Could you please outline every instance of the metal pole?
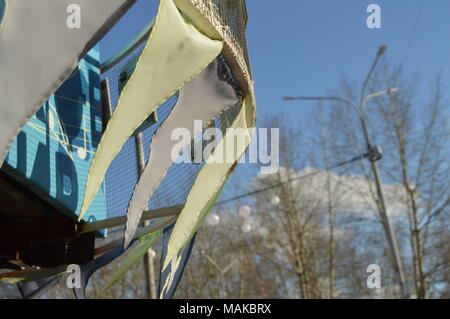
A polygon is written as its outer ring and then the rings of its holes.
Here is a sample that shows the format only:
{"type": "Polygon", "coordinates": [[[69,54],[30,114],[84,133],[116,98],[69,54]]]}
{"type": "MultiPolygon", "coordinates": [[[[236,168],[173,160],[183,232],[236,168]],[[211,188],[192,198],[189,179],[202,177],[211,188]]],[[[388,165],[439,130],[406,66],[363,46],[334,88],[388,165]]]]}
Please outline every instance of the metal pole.
{"type": "Polygon", "coordinates": [[[103,132],[105,131],[108,123],[113,113],[110,98],[110,93],[109,82],[107,78],[101,81],[101,89],[102,111],[102,116],[103,132]]]}
{"type": "Polygon", "coordinates": [[[367,148],[368,157],[371,163],[371,168],[374,175],[377,194],[377,206],[381,220],[388,242],[392,255],[394,268],[396,272],[401,292],[403,298],[408,298],[408,294],[406,286],[402,260],[400,255],[396,238],[389,221],[381,185],[381,176],[379,172],[379,168],[377,162],[380,159],[370,155],[374,153],[374,148],[371,143],[364,112],[364,107],[370,98],[378,96],[382,93],[388,93],[395,92],[395,89],[391,89],[385,91],[372,94],[366,98],[362,99],[362,104],[357,110],[352,102],[338,97],[285,97],[285,101],[304,100],[317,100],[321,101],[326,100],[331,100],[345,103],[347,104],[357,111],[360,122],[362,127],[367,148]]]}
{"type": "MultiPolygon", "coordinates": [[[[395,268],[403,298],[408,298],[408,294],[406,286],[402,260],[399,251],[397,240],[394,232],[391,226],[387,212],[386,206],[382,189],[382,183],[377,160],[374,156],[368,156],[374,176],[376,187],[378,202],[377,204],[382,223],[393,258],[394,269],[395,268]]],[[[365,139],[368,154],[371,154],[374,150],[370,137],[364,113],[360,112],[359,116],[365,139]]],[[[360,105],[360,111],[363,110],[364,105],[360,105]]]]}
{"type": "MultiPolygon", "coordinates": [[[[145,282],[147,294],[149,299],[157,299],[156,282],[155,270],[154,261],[155,253],[153,249],[150,249],[144,256],[144,262],[145,282]]],[[[136,156],[137,160],[138,176],[140,176],[143,171],[145,167],[144,146],[143,148],[142,132],[135,135],[136,156]]],[[[145,221],[143,225],[147,226],[149,225],[149,221],[145,221]]]]}
{"type": "MultiPolygon", "coordinates": [[[[378,208],[384,230],[389,244],[393,259],[393,265],[396,272],[400,288],[400,291],[403,298],[408,298],[408,293],[405,281],[405,277],[402,260],[400,254],[396,237],[394,232],[391,226],[387,212],[384,196],[382,189],[382,182],[378,164],[379,157],[369,155],[369,158],[375,181],[378,201],[378,208]]],[[[367,102],[372,98],[387,93],[389,94],[398,90],[396,89],[390,89],[385,92],[382,92],[371,94],[365,97],[365,91],[368,85],[370,79],[377,65],[380,58],[385,52],[387,48],[386,46],[380,46],[375,59],[363,84],[360,99],[361,97],[358,113],[362,128],[363,128],[368,154],[372,154],[375,151],[371,141],[367,123],[366,121],[365,108],[367,102]]]]}
{"type": "Polygon", "coordinates": [[[395,234],[390,224],[385,203],[382,187],[381,176],[379,170],[378,162],[379,158],[370,155],[374,153],[374,147],[371,142],[365,115],[365,105],[370,99],[381,95],[396,92],[396,88],[368,95],[369,96],[364,97],[365,90],[380,58],[384,53],[387,47],[385,46],[380,46],[376,57],[364,82],[362,87],[360,104],[357,110],[352,102],[338,97],[285,97],[284,99],[288,101],[299,100],[332,100],[345,103],[349,105],[357,111],[363,131],[367,149],[368,156],[371,163],[371,168],[373,172],[376,186],[377,196],[377,205],[382,224],[386,235],[393,259],[394,268],[396,272],[401,292],[403,298],[408,298],[408,294],[406,286],[402,260],[399,251],[398,245],[395,234]]]}

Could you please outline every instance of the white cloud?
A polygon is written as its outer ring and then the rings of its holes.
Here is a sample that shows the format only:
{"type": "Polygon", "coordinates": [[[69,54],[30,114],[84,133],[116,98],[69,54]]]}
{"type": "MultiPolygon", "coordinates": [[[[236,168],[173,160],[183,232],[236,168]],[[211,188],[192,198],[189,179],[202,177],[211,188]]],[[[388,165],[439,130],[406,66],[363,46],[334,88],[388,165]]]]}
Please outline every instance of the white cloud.
{"type": "MultiPolygon", "coordinates": [[[[376,211],[376,207],[370,189],[374,192],[376,192],[375,183],[371,181],[367,181],[365,177],[356,175],[342,175],[332,172],[328,172],[330,177],[331,197],[334,204],[336,212],[348,212],[365,215],[369,214],[373,216],[376,211]]],[[[290,179],[291,177],[294,192],[298,195],[298,201],[299,205],[306,203],[312,203],[324,209],[327,207],[327,171],[322,171],[315,168],[306,168],[298,172],[290,170],[290,179]],[[298,180],[301,176],[305,177],[298,180]]],[[[405,210],[405,193],[401,184],[394,185],[382,184],[383,192],[387,207],[388,215],[394,217],[400,217],[405,210]]],[[[258,175],[254,180],[251,187],[252,190],[259,189],[263,185],[276,184],[279,178],[285,183],[288,179],[287,168],[281,167],[279,172],[280,176],[274,175],[258,175]]],[[[273,191],[268,191],[270,199],[276,189],[273,191]]]]}

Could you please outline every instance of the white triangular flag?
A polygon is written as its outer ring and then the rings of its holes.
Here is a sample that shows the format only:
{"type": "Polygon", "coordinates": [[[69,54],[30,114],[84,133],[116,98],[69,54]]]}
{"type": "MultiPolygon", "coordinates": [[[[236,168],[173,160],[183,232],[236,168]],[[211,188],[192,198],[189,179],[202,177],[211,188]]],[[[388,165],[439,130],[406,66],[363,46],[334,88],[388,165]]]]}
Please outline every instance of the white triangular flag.
{"type": "Polygon", "coordinates": [[[28,120],[70,75],[76,67],[80,58],[101,39],[101,38],[137,0],[6,0],[6,10],[0,25],[0,164],[1,166],[14,139],[28,120]]]}
{"type": "Polygon", "coordinates": [[[173,153],[179,154],[183,151],[184,147],[189,145],[190,141],[178,141],[171,138],[174,132],[178,129],[188,131],[193,138],[195,136],[194,121],[202,122],[202,129],[206,128],[212,120],[233,106],[239,101],[239,97],[231,82],[227,81],[228,77],[227,69],[222,58],[218,58],[183,88],[180,91],[178,100],[172,111],[153,136],[150,148],[150,158],[141,175],[136,186],[129,204],[127,215],[127,225],[125,235],[124,247],[128,246],[132,240],[142,215],[142,209],[161,183],[174,162],[173,153]]]}

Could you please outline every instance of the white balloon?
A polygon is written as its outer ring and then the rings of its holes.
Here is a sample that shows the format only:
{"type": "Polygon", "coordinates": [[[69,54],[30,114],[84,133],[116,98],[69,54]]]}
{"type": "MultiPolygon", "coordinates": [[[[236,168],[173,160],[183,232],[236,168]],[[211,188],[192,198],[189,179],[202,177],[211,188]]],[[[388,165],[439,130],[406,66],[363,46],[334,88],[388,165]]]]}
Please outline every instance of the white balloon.
{"type": "Polygon", "coordinates": [[[274,205],[279,205],[281,200],[280,199],[278,196],[274,196],[271,200],[271,203],[274,205]]]}
{"type": "Polygon", "coordinates": [[[252,227],[251,224],[247,223],[244,223],[241,228],[244,233],[248,233],[252,231],[252,227]]]}
{"type": "Polygon", "coordinates": [[[246,218],[250,216],[252,212],[250,207],[247,205],[242,206],[239,210],[239,214],[242,218],[246,218]]]}
{"type": "Polygon", "coordinates": [[[259,231],[259,235],[263,237],[267,237],[269,234],[269,232],[267,228],[263,227],[264,228],[260,228],[259,231]]]}
{"type": "Polygon", "coordinates": [[[218,225],[220,221],[220,217],[216,214],[214,213],[212,213],[208,215],[206,219],[207,224],[211,226],[216,226],[218,225]]]}

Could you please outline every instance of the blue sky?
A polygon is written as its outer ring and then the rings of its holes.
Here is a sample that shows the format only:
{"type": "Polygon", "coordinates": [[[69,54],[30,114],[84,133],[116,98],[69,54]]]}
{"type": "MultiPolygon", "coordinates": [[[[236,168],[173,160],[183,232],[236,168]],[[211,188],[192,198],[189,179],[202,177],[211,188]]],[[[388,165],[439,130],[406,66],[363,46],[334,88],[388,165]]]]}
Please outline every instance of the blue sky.
{"type": "Polygon", "coordinates": [[[363,81],[369,69],[379,45],[384,44],[388,46],[387,56],[397,63],[403,61],[407,72],[422,71],[425,77],[431,77],[441,69],[448,75],[450,70],[450,45],[449,41],[450,25],[450,1],[446,0],[344,0],[284,0],[280,1],[260,0],[248,0],[250,20],[248,31],[248,38],[260,115],[267,113],[275,108],[285,110],[300,117],[302,112],[294,110],[295,104],[282,102],[281,97],[285,95],[324,95],[328,89],[337,88],[342,74],[348,74],[352,79],[363,81]],[[369,15],[366,11],[367,6],[372,3],[380,5],[382,12],[382,29],[367,29],[366,20],[369,15]],[[415,25],[415,32],[411,32],[415,25]]]}
{"type": "MultiPolygon", "coordinates": [[[[284,95],[324,95],[327,90],[336,88],[343,74],[350,75],[353,80],[361,80],[365,77],[379,45],[384,44],[388,46],[387,56],[396,63],[403,62],[407,72],[421,71],[426,78],[430,78],[440,70],[444,71],[446,81],[450,72],[450,64],[448,60],[450,56],[450,1],[446,0],[310,0],[247,0],[249,14],[248,39],[252,69],[254,76],[258,107],[258,114],[260,118],[276,109],[288,112],[295,118],[304,116],[305,109],[282,101],[284,95]],[[382,29],[367,29],[366,22],[368,15],[365,8],[372,3],[380,5],[382,12],[382,29]]],[[[158,0],[138,0],[136,4],[124,18],[102,42],[102,58],[105,59],[115,53],[141,30],[156,13],[158,0]]]]}
{"type": "MultiPolygon", "coordinates": [[[[383,44],[389,46],[386,56],[395,63],[403,63],[406,73],[420,71],[426,80],[432,80],[438,71],[443,71],[445,82],[449,84],[450,64],[450,0],[277,0],[247,0],[249,22],[247,34],[252,71],[254,76],[259,118],[264,118],[275,111],[281,111],[289,115],[293,126],[298,120],[307,118],[314,104],[304,104],[284,102],[282,96],[315,95],[325,95],[328,90],[338,88],[340,80],[345,73],[352,81],[361,82],[367,74],[378,47],[383,44]],[[367,29],[366,20],[369,15],[365,10],[370,3],[377,3],[381,8],[382,29],[367,29]]],[[[130,41],[148,22],[156,13],[158,0],[138,0],[136,4],[102,42],[102,60],[107,59],[130,41]]]]}

